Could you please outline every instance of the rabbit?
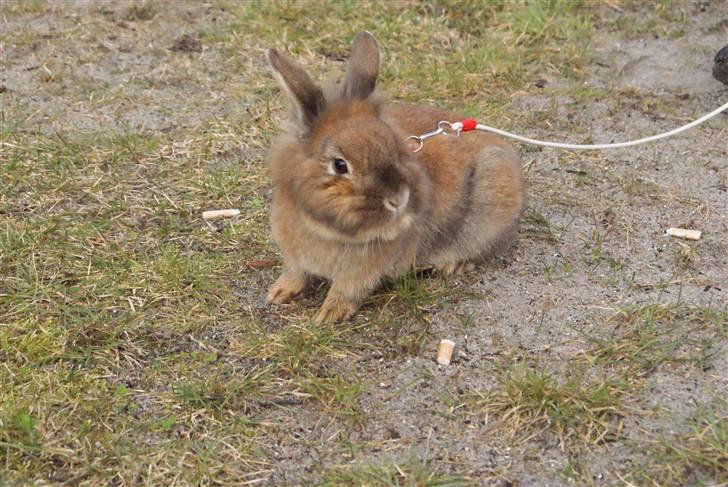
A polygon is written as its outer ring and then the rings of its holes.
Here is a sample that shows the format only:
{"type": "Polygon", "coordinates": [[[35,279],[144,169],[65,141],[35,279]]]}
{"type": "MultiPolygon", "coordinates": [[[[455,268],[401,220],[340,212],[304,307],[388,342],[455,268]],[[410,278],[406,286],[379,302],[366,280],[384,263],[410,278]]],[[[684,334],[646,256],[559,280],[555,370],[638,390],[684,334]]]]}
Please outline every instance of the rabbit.
{"type": "Polygon", "coordinates": [[[354,38],[344,80],[325,91],[313,82],[302,67],[272,48],[266,54],[274,76],[293,107],[288,130],[275,141],[269,153],[269,168],[273,186],[271,224],[273,237],[283,254],[283,272],[268,291],[267,303],[286,304],[305,289],[315,275],[332,281],[328,293],[315,319],[316,324],[349,319],[383,278],[400,276],[415,265],[435,268],[447,273],[472,269],[473,262],[493,255],[507,247],[514,238],[526,202],[524,176],[516,151],[496,135],[474,131],[457,137],[442,135],[429,139],[416,154],[406,142],[407,136],[431,131],[440,120],[461,121],[461,115],[439,108],[386,102],[375,92],[380,60],[378,43],[372,34],[363,31],[354,38]]]}

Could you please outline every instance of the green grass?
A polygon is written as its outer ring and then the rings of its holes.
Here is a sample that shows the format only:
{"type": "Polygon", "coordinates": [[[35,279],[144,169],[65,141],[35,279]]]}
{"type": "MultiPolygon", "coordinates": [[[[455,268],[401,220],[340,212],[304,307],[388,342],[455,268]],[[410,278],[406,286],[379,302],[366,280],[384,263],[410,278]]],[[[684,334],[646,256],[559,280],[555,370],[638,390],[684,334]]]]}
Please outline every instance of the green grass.
{"type": "MultiPolygon", "coordinates": [[[[653,375],[675,365],[682,372],[712,375],[728,334],[724,307],[648,304],[621,308],[578,336],[582,347],[571,355],[540,355],[495,336],[515,325],[511,318],[460,309],[464,302],[490,307],[494,286],[510,269],[489,263],[471,275],[446,277],[415,271],[386,283],[371,296],[353,322],[318,326],[310,322],[326,291],[321,284],[290,306],[270,309],[263,304],[264,291],[280,270],[281,259],[268,230],[269,181],[265,154],[284,117],[284,102],[263,60],[266,47],[288,50],[318,79],[341,75],[353,35],[364,28],[376,33],[384,53],[380,85],[391,98],[447,106],[507,128],[547,126],[586,139],[589,129],[560,116],[556,99],[566,97],[581,109],[598,100],[611,111],[670,112],[669,98],[583,85],[584,75],[595,60],[591,37],[598,27],[631,39],[651,30],[675,38],[686,28],[684,10],[658,4],[647,20],[638,5],[617,1],[627,13],[616,20],[605,7],[568,0],[435,2],[214,2],[210,5],[139,2],[84,7],[67,3],[5,2],[0,5],[0,66],[8,75],[0,106],[0,485],[216,485],[286,483],[337,485],[478,485],[483,478],[507,480],[503,464],[483,467],[442,453],[470,443],[456,433],[473,430],[492,441],[494,459],[507,447],[555,436],[572,466],[587,478],[583,452],[625,439],[622,423],[651,413],[639,399],[653,375]],[[430,419],[442,429],[430,439],[417,432],[387,441],[377,437],[394,407],[407,419],[430,419]],[[441,333],[459,333],[457,365],[438,369],[431,357],[441,333]],[[493,328],[494,363],[467,363],[469,338],[493,328]],[[512,108],[544,75],[562,82],[536,92],[553,102],[541,111],[512,108]],[[207,224],[199,214],[212,208],[240,208],[241,217],[207,224]],[[184,54],[170,49],[182,34],[197,34],[203,51],[184,54]],[[494,378],[492,388],[470,387],[494,378]]],[[[525,279],[531,247],[565,254],[545,270],[549,286],[566,293],[574,275],[609,272],[610,284],[624,283],[630,265],[607,250],[615,232],[596,230],[584,237],[584,246],[570,253],[565,233],[602,202],[579,200],[578,189],[597,187],[600,156],[559,155],[558,166],[574,177],[570,187],[537,171],[542,154],[522,148],[530,160],[529,191],[535,195],[520,234],[525,245],[506,258],[517,269],[507,278],[525,279]]],[[[663,483],[725,479],[725,406],[720,404],[687,420],[681,432],[635,444],[634,451],[650,450],[629,478],[663,483]]],[[[633,174],[609,173],[604,176],[631,205],[680,203],[707,212],[702,203],[633,174]]],[[[697,274],[710,253],[698,244],[671,247],[675,274],[697,274]]],[[[536,309],[540,331],[549,327],[547,310],[536,309]]],[[[513,468],[528,460],[514,456],[513,468]]]]}
{"type": "MultiPolygon", "coordinates": [[[[572,454],[583,450],[584,445],[608,443],[628,439],[622,419],[633,415],[649,382],[649,377],[662,367],[679,367],[679,373],[698,373],[712,370],[719,353],[715,347],[725,335],[725,326],[728,321],[728,310],[680,305],[646,305],[621,309],[601,326],[611,326],[613,331],[606,338],[586,337],[592,343],[592,348],[570,359],[566,373],[551,372],[542,363],[544,357],[516,357],[525,364],[510,365],[514,357],[504,357],[495,364],[492,372],[498,384],[488,390],[472,390],[457,407],[465,407],[477,416],[490,422],[489,434],[507,436],[516,445],[547,433],[557,436],[561,446],[572,454]]],[[[725,455],[725,417],[721,416],[724,405],[721,401],[712,409],[707,409],[691,421],[693,432],[671,440],[661,439],[650,445],[651,459],[638,470],[644,478],[669,478],[671,483],[708,472],[719,477],[726,474],[715,459],[725,455]],[[666,458],[673,458],[674,462],[664,477],[657,473],[666,458]]],[[[579,462],[577,453],[576,462],[566,473],[569,478],[581,475],[578,470],[586,467],[579,462]]]]}
{"type": "Polygon", "coordinates": [[[399,464],[345,466],[332,469],[325,473],[321,485],[329,487],[342,485],[388,487],[462,487],[475,485],[473,481],[464,477],[455,475],[443,475],[431,470],[426,463],[415,460],[410,460],[405,463],[399,464]]]}
{"type": "Polygon", "coordinates": [[[620,417],[625,414],[623,401],[629,390],[629,385],[625,380],[618,378],[588,379],[578,372],[570,374],[562,384],[553,374],[539,368],[517,366],[500,372],[498,376],[498,386],[488,391],[477,392],[465,403],[480,416],[488,415],[496,418],[495,430],[519,441],[548,430],[557,436],[563,448],[565,444],[598,443],[615,440],[621,428],[620,417]]]}
{"type": "Polygon", "coordinates": [[[523,228],[522,232],[528,235],[532,238],[539,238],[551,242],[559,242],[557,231],[544,214],[537,210],[529,210],[523,217],[523,228]]]}
{"type": "Polygon", "coordinates": [[[648,448],[646,458],[635,473],[635,480],[661,485],[711,485],[728,482],[728,416],[720,412],[725,410],[725,403],[718,403],[701,408],[685,421],[685,432],[663,437],[656,441],[648,448]]]}
{"type": "Polygon", "coordinates": [[[728,319],[728,310],[678,305],[645,305],[618,310],[612,320],[614,332],[607,337],[588,337],[594,347],[583,354],[588,363],[607,366],[633,378],[651,375],[661,364],[684,365],[706,370],[711,368],[718,352],[714,347],[725,336],[728,319]]]}

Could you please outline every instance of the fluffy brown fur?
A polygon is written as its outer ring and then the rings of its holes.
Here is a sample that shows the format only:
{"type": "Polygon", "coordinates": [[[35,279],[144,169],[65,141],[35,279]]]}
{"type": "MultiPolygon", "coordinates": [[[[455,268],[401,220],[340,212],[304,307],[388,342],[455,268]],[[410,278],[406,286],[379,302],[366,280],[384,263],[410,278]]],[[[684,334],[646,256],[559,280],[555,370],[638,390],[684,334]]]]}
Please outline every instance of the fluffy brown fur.
{"type": "Polygon", "coordinates": [[[510,145],[490,133],[470,132],[458,137],[439,136],[428,140],[422,151],[413,154],[405,143],[406,136],[430,131],[439,120],[461,120],[461,115],[432,107],[395,104],[381,105],[373,95],[379,68],[379,51],[375,38],[365,31],[355,38],[345,80],[333,94],[324,96],[300,66],[273,50],[267,54],[275,75],[293,105],[292,129],[274,144],[269,161],[275,191],[271,218],[273,235],[284,254],[284,271],[268,292],[269,303],[287,303],[304,289],[313,275],[331,279],[331,287],[315,321],[320,322],[349,318],[383,277],[399,275],[415,264],[434,266],[452,273],[473,260],[492,255],[512,241],[525,203],[524,179],[517,155],[510,145]]]}

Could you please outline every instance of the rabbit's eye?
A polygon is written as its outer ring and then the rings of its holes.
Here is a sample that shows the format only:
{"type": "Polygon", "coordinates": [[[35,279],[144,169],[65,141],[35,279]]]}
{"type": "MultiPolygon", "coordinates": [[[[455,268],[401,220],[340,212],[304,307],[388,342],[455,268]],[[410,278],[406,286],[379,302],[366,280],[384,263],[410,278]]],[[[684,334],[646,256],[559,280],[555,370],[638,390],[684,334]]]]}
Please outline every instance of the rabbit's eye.
{"type": "Polygon", "coordinates": [[[334,158],[331,162],[330,169],[333,174],[344,175],[349,173],[349,169],[348,165],[346,161],[340,158],[334,158]]]}

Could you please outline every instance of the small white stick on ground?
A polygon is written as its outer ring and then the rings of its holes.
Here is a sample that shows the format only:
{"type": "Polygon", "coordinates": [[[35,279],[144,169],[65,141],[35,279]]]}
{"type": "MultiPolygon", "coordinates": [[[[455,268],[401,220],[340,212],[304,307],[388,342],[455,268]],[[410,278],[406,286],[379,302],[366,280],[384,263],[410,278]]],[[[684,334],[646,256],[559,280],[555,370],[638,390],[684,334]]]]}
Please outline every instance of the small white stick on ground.
{"type": "Polygon", "coordinates": [[[446,339],[442,339],[440,342],[437,357],[437,362],[442,365],[450,365],[451,359],[455,344],[453,341],[446,339]]]}
{"type": "Polygon", "coordinates": [[[690,240],[699,240],[702,234],[702,232],[698,230],[694,230],[678,228],[669,228],[665,231],[667,235],[690,240]]]}
{"type": "Polygon", "coordinates": [[[223,210],[217,210],[203,211],[202,218],[207,221],[220,219],[225,218],[234,217],[240,215],[240,209],[225,209],[223,210]]]}

